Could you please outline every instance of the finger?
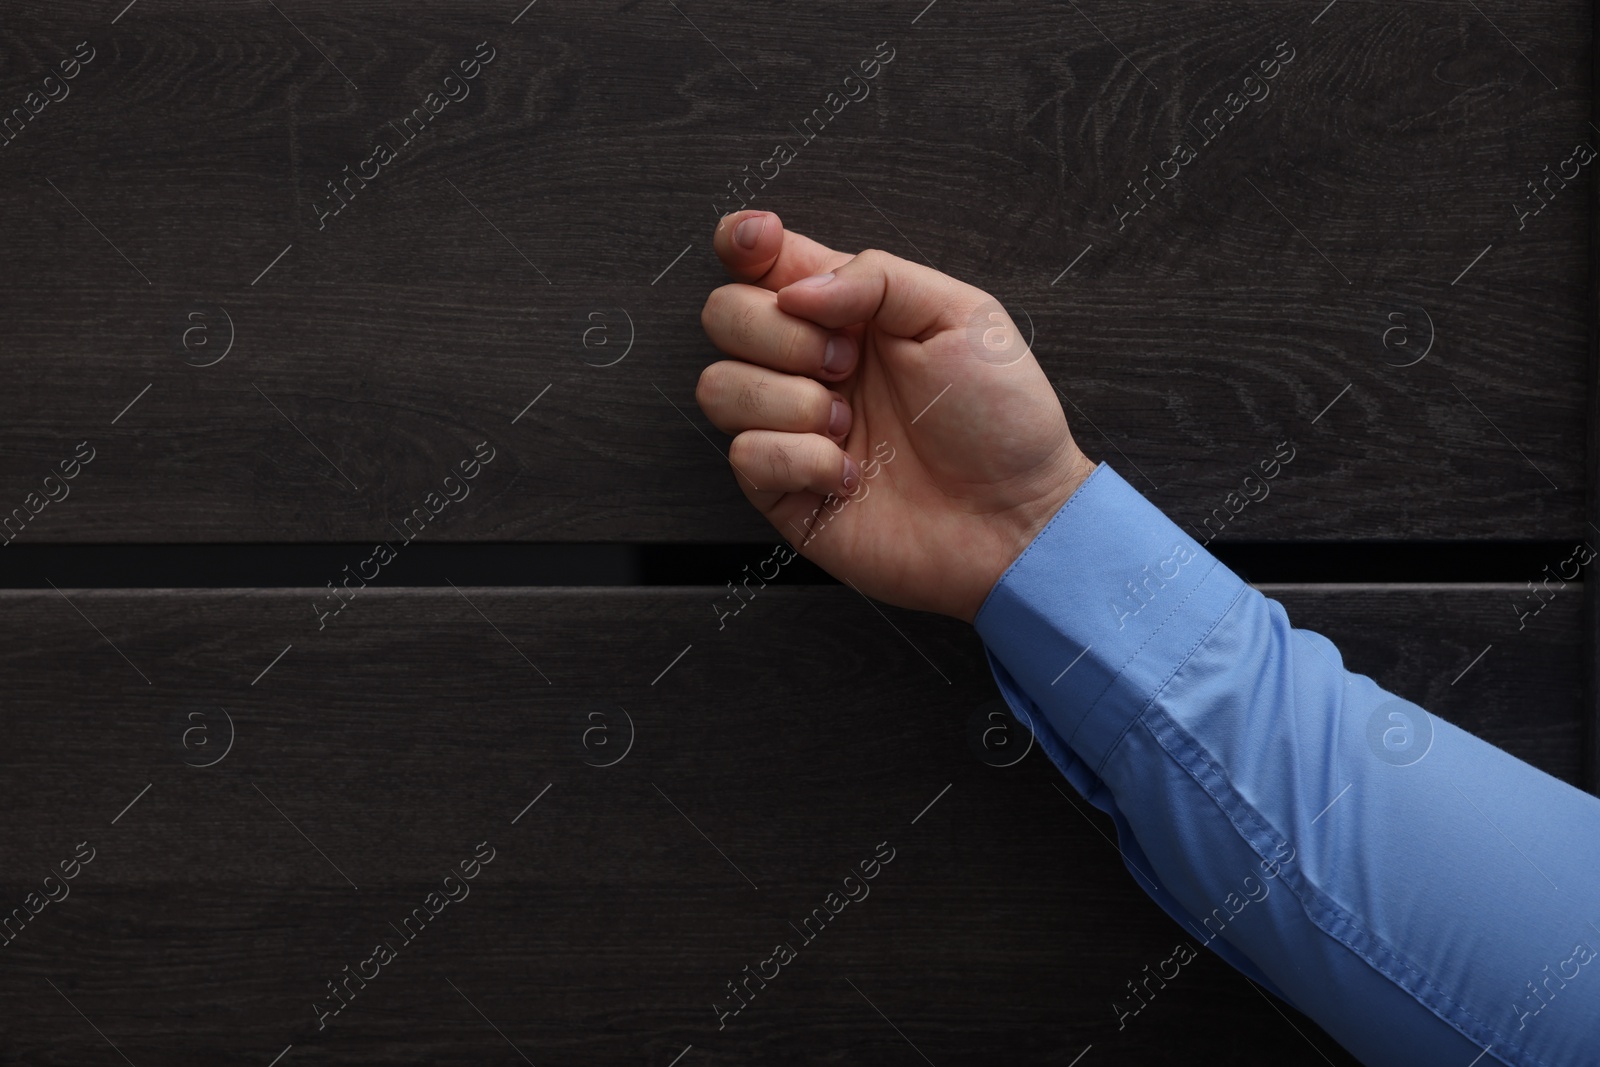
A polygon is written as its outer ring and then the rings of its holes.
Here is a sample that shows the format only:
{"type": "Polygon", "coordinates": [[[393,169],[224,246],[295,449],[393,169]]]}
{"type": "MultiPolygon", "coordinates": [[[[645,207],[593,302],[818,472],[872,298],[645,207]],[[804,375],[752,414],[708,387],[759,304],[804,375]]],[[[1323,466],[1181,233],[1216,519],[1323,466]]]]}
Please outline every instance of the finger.
{"type": "Polygon", "coordinates": [[[983,291],[926,266],[916,264],[880,250],[869,249],[833,269],[794,282],[778,291],[776,303],[782,311],[834,329],[869,320],[891,335],[920,339],[926,334],[963,325],[989,297],[983,291]]]}
{"type": "Polygon", "coordinates": [[[764,514],[786,493],[797,492],[846,495],[861,483],[860,466],[839,445],[820,435],[783,432],[767,429],[748,429],[735,436],[729,448],[730,463],[740,476],[747,494],[764,514]]]}
{"type": "Polygon", "coordinates": [[[843,396],[810,378],[786,374],[744,362],[728,360],[710,364],[701,374],[696,390],[696,400],[710,421],[724,433],[737,434],[750,429],[761,428],[803,434],[822,434],[841,444],[848,433],[852,419],[850,406],[843,396]]]}
{"type": "Polygon", "coordinates": [[[718,222],[713,239],[714,248],[729,274],[736,279],[774,291],[800,278],[834,269],[851,258],[851,254],[839,252],[802,235],[786,230],[777,214],[763,211],[738,211],[726,215],[718,222]]]}
{"type": "Polygon", "coordinates": [[[729,284],[712,291],[702,310],[701,323],[711,341],[726,354],[782,372],[839,381],[853,372],[856,366],[859,347],[854,337],[830,332],[815,323],[780,311],[774,293],[751,285],[729,284]]]}

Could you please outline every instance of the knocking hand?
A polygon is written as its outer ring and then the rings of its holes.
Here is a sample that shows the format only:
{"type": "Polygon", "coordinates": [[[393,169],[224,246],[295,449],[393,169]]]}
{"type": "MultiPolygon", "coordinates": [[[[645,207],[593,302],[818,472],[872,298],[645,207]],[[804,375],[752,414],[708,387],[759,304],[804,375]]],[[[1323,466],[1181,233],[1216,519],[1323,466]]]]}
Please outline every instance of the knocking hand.
{"type": "Polygon", "coordinates": [[[995,582],[1096,466],[1077,448],[1053,388],[998,301],[976,287],[878,250],[842,254],[784,228],[773,212],[739,211],[722,218],[714,234],[715,250],[736,282],[716,289],[704,305],[701,322],[714,345],[733,358],[710,364],[700,376],[695,397],[711,422],[734,437],[728,456],[748,498],[805,557],[868,595],[902,606],[972,621],[995,582]]]}

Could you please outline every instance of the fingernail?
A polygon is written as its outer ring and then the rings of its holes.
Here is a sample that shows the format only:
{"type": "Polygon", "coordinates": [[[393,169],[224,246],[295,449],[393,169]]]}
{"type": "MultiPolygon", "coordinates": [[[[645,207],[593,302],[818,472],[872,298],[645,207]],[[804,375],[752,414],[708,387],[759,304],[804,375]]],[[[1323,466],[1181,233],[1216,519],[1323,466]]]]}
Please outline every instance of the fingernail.
{"type": "Polygon", "coordinates": [[[829,373],[843,373],[850,368],[855,356],[855,343],[849,336],[839,335],[830,338],[825,347],[823,369],[829,373]]]}
{"type": "Polygon", "coordinates": [[[750,249],[755,247],[761,235],[770,216],[762,214],[749,217],[739,223],[735,228],[733,236],[735,243],[744,248],[750,249]]]}
{"type": "Polygon", "coordinates": [[[835,272],[828,272],[811,276],[798,280],[792,284],[799,286],[814,287],[820,287],[826,285],[834,280],[835,276],[835,272]]]}
{"type": "Polygon", "coordinates": [[[851,413],[849,407],[844,401],[836,399],[832,401],[828,428],[829,434],[836,437],[841,437],[848,431],[851,420],[851,413]]]}
{"type": "Polygon", "coordinates": [[[844,466],[843,487],[847,493],[853,492],[859,481],[859,469],[853,457],[846,453],[844,466]]]}

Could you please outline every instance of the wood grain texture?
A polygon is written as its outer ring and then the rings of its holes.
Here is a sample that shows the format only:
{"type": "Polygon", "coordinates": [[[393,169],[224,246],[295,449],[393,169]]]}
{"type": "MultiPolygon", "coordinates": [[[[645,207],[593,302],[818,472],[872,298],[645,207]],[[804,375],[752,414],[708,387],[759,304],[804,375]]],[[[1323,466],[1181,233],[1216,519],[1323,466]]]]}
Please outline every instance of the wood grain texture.
{"type": "MultiPolygon", "coordinates": [[[[1300,1036],[1226,964],[1200,959],[1121,1031],[1111,1006],[1127,982],[1168,956],[1183,933],[1136,888],[1104,834],[1114,833],[1035,751],[1005,769],[983,763],[968,731],[998,699],[973,631],[948,619],[869,606],[847,589],[769,588],[718,631],[712,590],[450,590],[368,589],[318,632],[308,590],[95,592],[0,593],[8,716],[0,900],[17,901],[81,840],[97,848],[66,899],[46,907],[5,950],[0,1062],[44,1064],[118,1061],[47,979],[136,1063],[266,1062],[291,1043],[290,1063],[521,1062],[480,1012],[534,1062],[666,1064],[691,1043],[690,1063],[921,1063],[878,1009],[935,1063],[1067,1064],[1090,1043],[1103,1062],[1168,1063],[1175,1033],[1198,1062],[1269,1064],[1350,1060],[1303,1018],[1300,1036]],[[720,1033],[711,1002],[883,840],[897,851],[864,900],[851,906],[720,1033]],[[497,849],[465,899],[449,906],[321,1032],[311,1003],[482,840],[497,849]],[[224,708],[237,729],[233,749],[209,769],[224,735],[224,708]]],[[[1570,782],[1578,774],[1581,707],[1580,597],[1559,595],[1519,632],[1508,586],[1391,588],[1266,587],[1298,625],[1332,637],[1351,668],[1570,782]]]]}
{"type": "MultiPolygon", "coordinates": [[[[1590,213],[1590,339],[1588,368],[1587,487],[1588,531],[1600,533],[1600,201],[1591,185],[1590,213]]],[[[1584,629],[1590,636],[1585,677],[1588,731],[1585,746],[1584,788],[1600,795],[1600,590],[1593,581],[1585,583],[1584,629]]],[[[1593,25],[1600,29],[1600,7],[1591,12],[1593,25]]],[[[1600,68],[1600,55],[1591,55],[1591,63],[1600,68]]]]}
{"type": "Polygon", "coordinates": [[[691,395],[700,368],[714,357],[697,321],[706,293],[725,280],[708,247],[718,191],[764,159],[883,40],[897,51],[864,100],[847,105],[752,201],[840,248],[883,247],[989,288],[1034,330],[1034,345],[1088,454],[1111,462],[1181,522],[1206,515],[1280,439],[1303,447],[1277,494],[1222,535],[1253,540],[1579,537],[1583,530],[1588,168],[1534,217],[1511,207],[1590,130],[1588,25],[1582,4],[1479,10],[1456,3],[1289,3],[1026,5],[821,4],[804,10],[709,4],[534,5],[437,5],[356,0],[333,11],[305,3],[137,4],[113,25],[103,5],[71,2],[15,12],[0,93],[16,102],[84,38],[98,57],[0,153],[8,283],[0,292],[14,374],[0,409],[0,509],[14,507],[79,439],[94,442],[99,458],[70,500],[45,509],[23,536],[61,542],[359,540],[383,535],[475,441],[493,440],[507,458],[469,508],[433,531],[448,540],[761,541],[767,527],[745,504],[691,395]],[[315,200],[483,40],[497,51],[464,101],[452,104],[320,230],[315,200]],[[1295,52],[1270,88],[1204,143],[1195,129],[1281,41],[1295,52]],[[1120,220],[1118,198],[1187,137],[1199,153],[1136,217],[1120,220]],[[224,310],[236,343],[222,363],[198,368],[225,339],[224,310]]]}
{"type": "MultiPolygon", "coordinates": [[[[1082,443],[1191,531],[1284,439],[1297,458],[1221,536],[1250,541],[1585,538],[1595,482],[1589,169],[1527,219],[1527,187],[1593,137],[1591,16],[1580,3],[1296,2],[1009,4],[465,3],[65,0],[8,10],[0,120],[86,39],[96,58],[0,152],[0,308],[11,375],[0,405],[0,516],[87,440],[96,458],[20,535],[33,543],[346,542],[383,539],[484,440],[496,457],[423,536],[448,541],[770,542],[774,535],[742,499],[691,393],[710,351],[697,314],[722,275],[708,247],[720,191],[766,157],[883,40],[896,59],[753,200],[841,249],[882,247],[984,286],[1024,324],[1082,443]],[[315,204],[484,40],[497,51],[478,79],[323,227],[315,204]],[[1283,41],[1295,57],[1214,139],[1196,127],[1283,41]],[[1191,138],[1198,156],[1127,219],[1128,185],[1191,138]]],[[[975,634],[950,620],[872,607],[845,588],[770,588],[719,630],[716,589],[413,589],[376,585],[319,628],[324,589],[0,592],[7,738],[0,760],[0,915],[86,839],[96,859],[1,952],[0,1063],[678,1063],[1074,1064],[1115,1063],[1352,1063],[1327,1036],[1205,955],[1123,1029],[1111,1004],[1185,934],[1132,884],[1100,818],[1037,752],[995,768],[972,738],[1000,705],[975,634]],[[867,899],[851,907],[724,1030],[711,1004],[882,840],[897,850],[867,899]],[[484,840],[496,859],[322,1030],[312,1004],[484,840]]],[[[1567,782],[1582,783],[1596,597],[1571,586],[1521,629],[1518,585],[1268,587],[1298,625],[1328,634],[1352,668],[1567,782]]]]}

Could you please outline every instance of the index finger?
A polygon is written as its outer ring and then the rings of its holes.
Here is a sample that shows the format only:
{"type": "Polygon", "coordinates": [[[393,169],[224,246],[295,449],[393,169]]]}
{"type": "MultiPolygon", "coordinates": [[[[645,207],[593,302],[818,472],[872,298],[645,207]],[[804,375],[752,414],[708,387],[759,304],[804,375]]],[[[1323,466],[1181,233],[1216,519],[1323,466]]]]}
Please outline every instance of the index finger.
{"type": "Polygon", "coordinates": [[[723,216],[714,232],[714,249],[731,277],[775,292],[801,278],[832,270],[854,258],[851,254],[839,252],[800,234],[786,230],[776,213],[756,210],[741,210],[723,216]]]}

